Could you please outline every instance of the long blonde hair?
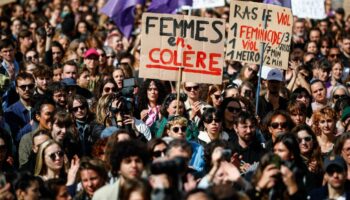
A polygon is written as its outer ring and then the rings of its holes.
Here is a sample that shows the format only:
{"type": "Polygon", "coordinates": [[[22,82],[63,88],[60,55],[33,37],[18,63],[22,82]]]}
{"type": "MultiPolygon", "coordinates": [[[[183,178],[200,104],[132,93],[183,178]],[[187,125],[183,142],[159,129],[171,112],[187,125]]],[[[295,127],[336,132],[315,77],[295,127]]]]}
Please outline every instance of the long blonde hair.
{"type": "Polygon", "coordinates": [[[62,148],[59,143],[51,139],[48,140],[44,142],[40,145],[38,153],[36,158],[36,162],[34,174],[36,176],[42,175],[47,172],[47,167],[45,163],[45,150],[50,146],[54,144],[57,144],[62,150],[62,148]]]}

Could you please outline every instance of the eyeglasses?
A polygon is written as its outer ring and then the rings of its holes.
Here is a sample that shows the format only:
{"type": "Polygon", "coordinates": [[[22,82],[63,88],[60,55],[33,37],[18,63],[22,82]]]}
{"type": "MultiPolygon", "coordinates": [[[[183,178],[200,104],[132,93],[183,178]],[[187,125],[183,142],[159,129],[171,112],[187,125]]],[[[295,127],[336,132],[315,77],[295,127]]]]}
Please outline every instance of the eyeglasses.
{"type": "Polygon", "coordinates": [[[312,137],[311,136],[307,136],[303,138],[298,138],[298,142],[301,143],[302,143],[303,139],[305,142],[309,142],[312,141],[312,137]]]}
{"type": "Polygon", "coordinates": [[[185,132],[186,130],[186,126],[183,126],[179,127],[174,127],[172,128],[172,132],[177,133],[181,130],[181,132],[185,132]]]}
{"type": "Polygon", "coordinates": [[[54,160],[62,158],[64,156],[64,152],[62,151],[57,151],[59,152],[50,153],[52,154],[48,155],[51,160],[54,161],[54,160]]]}
{"type": "Polygon", "coordinates": [[[189,92],[193,90],[192,89],[195,91],[196,91],[200,88],[199,87],[198,85],[194,86],[191,86],[185,87],[185,90],[189,92]]]}
{"type": "Polygon", "coordinates": [[[337,99],[346,97],[348,95],[333,95],[333,98],[337,100],[337,99]]]}
{"type": "Polygon", "coordinates": [[[287,122],[274,122],[269,125],[274,129],[276,129],[280,127],[281,128],[287,128],[287,124],[288,126],[287,122]]]}
{"type": "Polygon", "coordinates": [[[335,57],[339,58],[340,56],[340,54],[329,54],[330,57],[335,58],[335,57]]]}
{"type": "Polygon", "coordinates": [[[248,70],[251,72],[253,72],[257,74],[258,72],[259,71],[252,69],[254,68],[248,67],[248,70]]]}
{"type": "Polygon", "coordinates": [[[27,85],[23,85],[17,86],[23,91],[27,90],[25,89],[31,90],[36,86],[33,84],[29,84],[27,85]]]}
{"type": "Polygon", "coordinates": [[[223,97],[220,95],[214,95],[214,98],[217,100],[221,99],[223,97]]]}
{"type": "Polygon", "coordinates": [[[28,61],[30,61],[34,59],[38,59],[38,55],[35,55],[31,56],[27,56],[26,59],[28,61]]]}
{"type": "Polygon", "coordinates": [[[77,112],[79,109],[82,110],[86,107],[83,105],[79,105],[81,106],[74,107],[71,109],[73,112],[77,112]]]}
{"type": "Polygon", "coordinates": [[[234,113],[239,113],[241,110],[241,108],[233,107],[228,107],[226,108],[229,112],[234,113]]]}
{"type": "Polygon", "coordinates": [[[106,56],[107,59],[113,58],[114,60],[115,56],[109,55],[111,56],[106,56]]]}
{"type": "Polygon", "coordinates": [[[152,152],[153,157],[159,158],[160,157],[163,155],[165,155],[166,151],[166,149],[163,150],[155,151],[152,152]]]}
{"type": "Polygon", "coordinates": [[[307,95],[299,94],[297,97],[297,99],[302,99],[303,98],[307,99],[309,97],[307,95]]]}
{"type": "Polygon", "coordinates": [[[116,92],[116,88],[114,87],[109,88],[111,87],[105,87],[104,90],[104,92],[108,93],[111,92],[116,92]]]}
{"type": "Polygon", "coordinates": [[[219,123],[222,121],[220,119],[216,118],[206,118],[208,119],[204,119],[203,121],[208,124],[212,123],[214,120],[215,123],[219,123]]]}

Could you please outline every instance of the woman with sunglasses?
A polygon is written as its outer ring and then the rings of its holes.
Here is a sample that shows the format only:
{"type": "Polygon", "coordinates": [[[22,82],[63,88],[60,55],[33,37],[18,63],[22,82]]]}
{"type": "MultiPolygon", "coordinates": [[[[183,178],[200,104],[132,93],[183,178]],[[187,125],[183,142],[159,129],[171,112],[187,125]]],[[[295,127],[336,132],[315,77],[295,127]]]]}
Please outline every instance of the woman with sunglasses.
{"type": "Polygon", "coordinates": [[[97,100],[101,98],[100,97],[106,94],[111,94],[117,92],[118,88],[117,84],[115,83],[114,79],[110,78],[108,78],[104,80],[102,79],[98,82],[95,88],[94,93],[97,100]]]}
{"type": "Polygon", "coordinates": [[[206,102],[211,106],[217,109],[219,109],[221,104],[223,100],[222,87],[221,85],[211,85],[209,88],[208,95],[207,93],[207,98],[206,102]]]}
{"type": "Polygon", "coordinates": [[[220,116],[223,116],[222,126],[222,130],[229,134],[230,141],[232,141],[236,139],[237,137],[236,135],[233,127],[234,121],[238,116],[242,109],[240,101],[236,98],[231,97],[229,98],[225,98],[222,103],[219,110],[220,114],[220,116]]]}
{"type": "Polygon", "coordinates": [[[265,148],[269,151],[273,149],[273,144],[275,141],[278,135],[283,134],[291,130],[294,124],[289,114],[284,111],[280,110],[276,110],[268,113],[263,120],[262,125],[263,123],[263,125],[262,129],[265,134],[265,138],[267,142],[265,144],[265,148]]]}
{"type": "Polygon", "coordinates": [[[313,123],[312,128],[315,133],[317,137],[317,140],[320,146],[322,155],[324,157],[328,156],[332,152],[336,138],[336,126],[337,116],[335,112],[332,108],[328,107],[326,107],[314,112],[313,117],[313,123]]]}
{"type": "Polygon", "coordinates": [[[154,122],[161,118],[160,109],[162,103],[165,97],[166,91],[164,90],[164,86],[159,80],[151,79],[146,79],[148,80],[144,81],[139,92],[138,101],[138,110],[140,110],[140,119],[145,122],[147,126],[151,127],[154,122]]]}
{"type": "Polygon", "coordinates": [[[199,126],[200,131],[198,136],[198,140],[200,144],[205,145],[209,143],[214,140],[220,139],[224,140],[228,140],[229,138],[229,134],[222,130],[222,119],[219,111],[214,108],[209,108],[204,111],[200,121],[199,126]]]}
{"type": "Polygon", "coordinates": [[[323,177],[323,162],[321,154],[320,146],[319,145],[315,134],[312,130],[308,125],[303,124],[292,129],[291,133],[296,137],[299,144],[300,154],[303,160],[307,167],[309,172],[308,174],[311,182],[306,185],[312,184],[313,187],[319,187],[322,185],[323,177]]]}
{"type": "Polygon", "coordinates": [[[332,105],[332,109],[333,108],[335,104],[338,99],[343,98],[350,95],[350,94],[346,87],[342,85],[337,85],[333,87],[332,88],[332,89],[330,93],[330,97],[332,105]]]}
{"type": "Polygon", "coordinates": [[[150,154],[151,156],[152,154],[152,160],[154,160],[158,158],[165,157],[166,152],[168,145],[163,139],[159,138],[154,138],[156,139],[153,139],[147,143],[147,147],[150,154]]]}

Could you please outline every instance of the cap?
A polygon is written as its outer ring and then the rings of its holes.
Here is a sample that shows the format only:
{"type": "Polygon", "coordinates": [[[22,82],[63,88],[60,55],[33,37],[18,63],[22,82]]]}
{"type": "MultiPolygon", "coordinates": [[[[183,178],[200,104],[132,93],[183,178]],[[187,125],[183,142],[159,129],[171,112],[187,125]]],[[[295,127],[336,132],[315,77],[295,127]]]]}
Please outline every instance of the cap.
{"type": "Polygon", "coordinates": [[[341,117],[341,121],[344,121],[342,122],[346,121],[346,119],[350,117],[350,106],[349,106],[345,108],[342,113],[341,117]]]}
{"type": "Polygon", "coordinates": [[[99,56],[100,56],[98,52],[95,50],[97,49],[91,48],[87,50],[84,54],[84,58],[90,57],[90,56],[94,55],[98,57],[99,56]]]}
{"type": "Polygon", "coordinates": [[[76,86],[77,85],[75,80],[71,78],[65,78],[60,81],[65,84],[67,86],[76,86]]]}
{"type": "Polygon", "coordinates": [[[267,80],[269,81],[273,80],[277,81],[281,81],[282,82],[284,80],[282,72],[278,69],[273,69],[269,71],[267,75],[267,80]]]}
{"type": "Polygon", "coordinates": [[[347,167],[345,161],[341,156],[337,155],[336,156],[327,158],[324,161],[324,171],[330,170],[328,169],[332,166],[334,166],[338,167],[343,171],[347,171],[347,167]]]}

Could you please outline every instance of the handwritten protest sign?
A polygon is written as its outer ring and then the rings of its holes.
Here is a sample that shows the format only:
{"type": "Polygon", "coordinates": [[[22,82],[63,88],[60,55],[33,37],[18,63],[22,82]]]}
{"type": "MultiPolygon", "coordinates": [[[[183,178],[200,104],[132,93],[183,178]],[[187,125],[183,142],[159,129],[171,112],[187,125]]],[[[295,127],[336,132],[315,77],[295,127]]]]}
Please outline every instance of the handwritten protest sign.
{"type": "Polygon", "coordinates": [[[179,67],[184,67],[183,72],[182,81],[188,81],[200,83],[206,83],[221,84],[222,78],[222,68],[224,64],[224,42],[225,36],[224,32],[225,24],[224,20],[220,19],[177,15],[145,13],[142,18],[142,22],[143,26],[142,31],[141,55],[140,76],[146,78],[150,78],[173,81],[177,80],[179,67]]]}
{"type": "Polygon", "coordinates": [[[292,0],[292,9],[293,15],[298,17],[301,18],[319,19],[323,19],[326,18],[324,0],[292,0]]]}
{"type": "Polygon", "coordinates": [[[204,8],[209,8],[225,6],[225,0],[193,0],[193,4],[192,7],[193,9],[204,8]]]}
{"type": "Polygon", "coordinates": [[[265,43],[264,53],[263,55],[264,65],[276,68],[287,69],[290,48],[293,19],[290,9],[273,5],[267,4],[249,2],[231,1],[230,14],[230,29],[228,35],[228,41],[226,55],[226,59],[240,61],[255,64],[260,64],[260,44],[261,42],[265,43]],[[266,28],[264,28],[264,20],[266,16],[266,28]]]}

